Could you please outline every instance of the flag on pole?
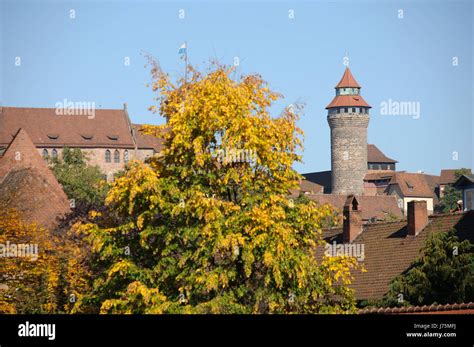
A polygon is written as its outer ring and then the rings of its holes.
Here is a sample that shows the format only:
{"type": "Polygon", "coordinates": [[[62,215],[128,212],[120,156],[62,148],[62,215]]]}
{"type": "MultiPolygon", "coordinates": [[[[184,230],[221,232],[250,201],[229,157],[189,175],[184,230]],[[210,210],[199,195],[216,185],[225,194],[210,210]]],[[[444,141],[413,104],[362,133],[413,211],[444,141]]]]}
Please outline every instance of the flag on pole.
{"type": "Polygon", "coordinates": [[[180,47],[178,53],[179,54],[186,54],[186,43],[183,43],[180,47]]]}

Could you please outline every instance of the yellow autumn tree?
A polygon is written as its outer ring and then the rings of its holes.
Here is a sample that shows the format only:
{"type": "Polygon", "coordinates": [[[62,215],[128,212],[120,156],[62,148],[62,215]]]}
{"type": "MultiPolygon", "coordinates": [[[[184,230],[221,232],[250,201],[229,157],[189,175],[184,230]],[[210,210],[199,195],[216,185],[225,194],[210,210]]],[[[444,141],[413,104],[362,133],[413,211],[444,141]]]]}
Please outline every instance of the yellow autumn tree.
{"type": "Polygon", "coordinates": [[[96,310],[105,313],[337,313],[352,312],[355,306],[352,292],[347,286],[351,280],[351,269],[357,265],[353,258],[345,257],[316,259],[315,248],[323,242],[321,230],[328,220],[335,221],[335,212],[328,206],[321,206],[304,199],[290,200],[288,190],[296,188],[301,177],[291,166],[300,159],[303,132],[296,125],[302,105],[294,105],[287,108],[277,117],[270,116],[269,108],[281,96],[273,91],[259,75],[247,75],[234,80],[234,69],[213,62],[204,74],[189,65],[187,81],[183,79],[173,82],[154,60],[150,60],[157,105],[150,108],[166,119],[165,126],[147,126],[144,131],[163,139],[163,150],[145,163],[133,161],[123,176],[116,180],[107,197],[108,207],[120,217],[120,224],[104,226],[99,222],[75,226],[80,232],[86,234],[92,248],[95,271],[100,274],[95,281],[93,290],[79,305],[97,305],[96,310]]]}
{"type": "Polygon", "coordinates": [[[0,313],[55,313],[62,309],[59,305],[60,300],[60,272],[61,262],[57,254],[61,252],[61,246],[59,242],[55,242],[55,238],[49,231],[34,224],[24,223],[17,212],[11,209],[0,209],[0,313]]]}
{"type": "Polygon", "coordinates": [[[0,313],[33,314],[41,314],[74,313],[80,297],[90,291],[91,278],[94,274],[90,272],[89,263],[90,250],[83,235],[77,233],[75,229],[70,230],[58,228],[52,231],[41,227],[33,223],[28,223],[23,220],[21,214],[15,210],[4,206],[0,206],[0,313]]]}

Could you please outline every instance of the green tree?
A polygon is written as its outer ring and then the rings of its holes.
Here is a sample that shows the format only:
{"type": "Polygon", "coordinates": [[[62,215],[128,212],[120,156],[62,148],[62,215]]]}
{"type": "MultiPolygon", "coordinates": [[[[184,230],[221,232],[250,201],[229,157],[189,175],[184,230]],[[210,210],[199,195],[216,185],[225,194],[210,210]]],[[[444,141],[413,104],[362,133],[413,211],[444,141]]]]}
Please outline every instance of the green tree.
{"type": "Polygon", "coordinates": [[[166,126],[146,128],[146,133],[164,137],[164,150],[146,163],[132,162],[124,174],[114,182],[106,200],[107,204],[119,217],[119,223],[104,226],[98,221],[77,226],[78,231],[87,235],[92,247],[92,259],[97,276],[90,295],[83,296],[78,304],[82,311],[92,306],[104,313],[334,313],[354,312],[355,304],[352,291],[347,286],[352,281],[351,271],[358,262],[351,257],[324,257],[318,260],[315,254],[315,248],[323,243],[321,227],[330,218],[337,219],[331,206],[318,206],[314,202],[302,199],[294,201],[287,197],[288,190],[296,188],[301,177],[291,166],[302,158],[296,153],[301,149],[301,131],[296,125],[299,106],[289,107],[278,117],[272,118],[267,111],[279,95],[269,90],[267,84],[257,75],[244,76],[238,80],[232,79],[233,69],[213,63],[205,75],[189,66],[189,80],[174,82],[152,61],[153,90],[158,92],[159,113],[167,119],[166,126]]]}
{"type": "Polygon", "coordinates": [[[76,205],[81,206],[86,206],[90,208],[103,205],[108,188],[99,167],[87,165],[87,159],[83,152],[77,148],[71,149],[66,147],[63,151],[62,159],[51,159],[52,170],[60,184],[62,185],[65,192],[69,199],[74,199],[76,205]]]}
{"type": "MultiPolygon", "coordinates": [[[[435,208],[436,212],[443,213],[447,213],[455,211],[459,209],[458,201],[462,201],[462,192],[459,190],[451,186],[447,186],[443,193],[443,197],[440,198],[439,202],[435,208]]],[[[455,171],[454,174],[456,181],[460,177],[465,174],[470,174],[471,170],[466,168],[462,168],[455,171]]]]}
{"type": "Polygon", "coordinates": [[[467,174],[471,174],[471,170],[467,168],[463,168],[456,170],[454,174],[456,179],[457,179],[463,175],[467,174]]]}
{"type": "Polygon", "coordinates": [[[458,189],[451,186],[447,186],[444,190],[444,194],[435,208],[437,212],[442,213],[447,213],[457,211],[459,206],[458,201],[462,200],[462,192],[458,189]]]}
{"type": "Polygon", "coordinates": [[[412,264],[410,268],[391,282],[390,289],[385,298],[384,305],[389,306],[399,305],[399,295],[403,294],[403,305],[427,305],[435,303],[441,304],[467,302],[474,301],[474,247],[467,239],[461,242],[455,234],[455,229],[447,233],[443,232],[430,235],[422,250],[422,256],[412,264]]]}

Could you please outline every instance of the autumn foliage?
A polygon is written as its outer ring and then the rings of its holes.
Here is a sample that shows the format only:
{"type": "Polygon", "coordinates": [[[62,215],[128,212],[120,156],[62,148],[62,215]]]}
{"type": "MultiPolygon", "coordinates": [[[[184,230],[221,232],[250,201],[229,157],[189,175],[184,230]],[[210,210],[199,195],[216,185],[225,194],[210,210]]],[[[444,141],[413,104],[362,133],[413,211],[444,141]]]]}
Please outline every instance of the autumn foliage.
{"type": "Polygon", "coordinates": [[[60,272],[61,263],[58,255],[61,251],[61,245],[48,231],[33,224],[27,224],[22,221],[19,214],[15,211],[10,209],[1,209],[0,214],[0,242],[2,249],[0,260],[0,313],[52,313],[60,310],[60,296],[57,295],[60,290],[60,272]],[[20,251],[21,246],[34,247],[26,251],[20,251]]]}
{"type": "Polygon", "coordinates": [[[233,69],[213,63],[205,74],[188,66],[189,79],[172,82],[155,61],[151,60],[153,82],[152,87],[157,94],[157,107],[150,107],[168,121],[162,126],[147,126],[145,132],[164,138],[164,150],[146,163],[133,161],[124,175],[115,181],[107,197],[108,208],[119,216],[114,223],[103,223],[104,214],[95,213],[96,222],[76,225],[75,230],[85,235],[91,246],[93,270],[97,275],[90,293],[79,298],[77,311],[94,309],[102,313],[334,313],[350,312],[355,308],[352,292],[347,286],[351,279],[350,270],[357,265],[354,259],[346,257],[316,259],[314,253],[315,247],[322,242],[321,229],[326,221],[335,217],[332,209],[303,199],[294,201],[288,198],[288,190],[296,187],[301,176],[292,168],[293,162],[302,160],[298,154],[302,147],[302,132],[296,125],[300,105],[286,108],[279,117],[270,117],[269,108],[278,97],[258,75],[243,76],[237,80],[233,79],[233,69]]]}

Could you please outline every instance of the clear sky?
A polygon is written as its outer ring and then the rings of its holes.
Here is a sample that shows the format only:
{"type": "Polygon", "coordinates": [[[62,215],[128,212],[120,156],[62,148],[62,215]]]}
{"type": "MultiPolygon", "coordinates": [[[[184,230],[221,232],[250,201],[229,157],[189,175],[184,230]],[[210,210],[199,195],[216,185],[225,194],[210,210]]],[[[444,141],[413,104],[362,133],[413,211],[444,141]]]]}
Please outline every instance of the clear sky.
{"type": "Polygon", "coordinates": [[[473,1],[258,1],[210,1],[167,2],[159,1],[0,1],[0,103],[5,106],[34,107],[52,107],[61,100],[94,102],[102,108],[121,108],[126,101],[133,122],[159,124],[164,120],[146,110],[153,102],[153,95],[146,85],[150,80],[141,51],[149,52],[157,58],[164,69],[176,77],[183,73],[183,63],[178,54],[179,46],[187,40],[190,63],[205,67],[208,60],[218,58],[222,63],[233,64],[235,56],[239,58],[239,74],[260,73],[270,84],[271,88],[286,97],[271,109],[276,116],[285,105],[298,101],[307,104],[299,125],[305,132],[304,164],[294,166],[300,172],[330,170],[330,140],[325,107],[334,96],[334,87],[344,72],[343,58],[347,54],[351,71],[362,87],[362,95],[372,107],[368,135],[369,143],[374,143],[388,156],[399,161],[398,169],[439,174],[441,168],[473,167],[473,143],[473,42],[473,1]],[[382,106],[391,100],[393,105],[403,102],[419,108],[419,116],[412,112],[384,114],[382,106]],[[18,56],[22,65],[16,66],[18,56]]]}

